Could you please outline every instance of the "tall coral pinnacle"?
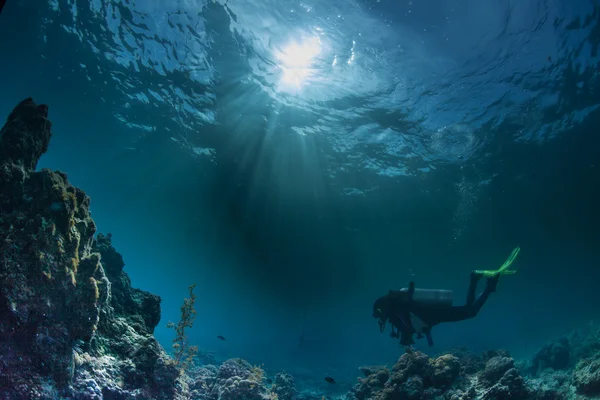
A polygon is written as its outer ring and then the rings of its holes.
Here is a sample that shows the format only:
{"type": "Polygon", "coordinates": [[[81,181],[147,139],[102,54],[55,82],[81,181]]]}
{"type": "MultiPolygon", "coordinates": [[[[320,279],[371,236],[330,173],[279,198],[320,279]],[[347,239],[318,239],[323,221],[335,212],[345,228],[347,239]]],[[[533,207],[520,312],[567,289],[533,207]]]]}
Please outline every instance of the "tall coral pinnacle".
{"type": "Polygon", "coordinates": [[[70,184],[65,173],[45,168],[35,172],[38,160],[47,149],[51,136],[47,105],[37,105],[32,99],[26,99],[16,106],[0,129],[0,400],[30,399],[132,399],[183,400],[184,389],[177,384],[181,374],[180,368],[174,365],[152,333],[160,318],[160,297],[132,287],[130,277],[123,271],[124,261],[112,246],[110,236],[98,235],[94,241],[96,227],[89,210],[90,200],[84,191],[70,184]]]}
{"type": "Polygon", "coordinates": [[[49,142],[51,137],[51,122],[47,119],[48,115],[48,105],[37,105],[32,98],[27,98],[19,103],[10,114],[5,125],[0,132],[0,163],[11,163],[23,167],[27,173],[35,170],[39,158],[47,151],[49,142]]]}

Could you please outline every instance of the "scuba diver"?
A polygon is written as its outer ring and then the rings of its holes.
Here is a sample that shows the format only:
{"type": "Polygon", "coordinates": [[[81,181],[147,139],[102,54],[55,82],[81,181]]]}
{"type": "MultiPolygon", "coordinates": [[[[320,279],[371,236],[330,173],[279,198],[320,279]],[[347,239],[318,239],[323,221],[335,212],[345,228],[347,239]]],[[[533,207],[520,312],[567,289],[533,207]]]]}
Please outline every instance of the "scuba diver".
{"type": "Polygon", "coordinates": [[[373,306],[373,317],[378,319],[381,333],[385,330],[386,323],[390,322],[392,326],[391,337],[400,339],[400,345],[407,346],[414,344],[413,335],[416,334],[418,339],[426,336],[429,346],[433,346],[431,331],[432,327],[443,322],[455,322],[475,317],[491,293],[495,292],[500,275],[509,275],[517,272],[509,269],[521,249],[517,247],[501,267],[497,270],[478,270],[472,271],[466,304],[461,306],[452,306],[452,290],[415,289],[414,282],[410,282],[409,287],[398,290],[391,290],[388,294],[377,299],[373,306]],[[484,275],[487,279],[485,289],[477,298],[475,293],[478,282],[484,275]]]}

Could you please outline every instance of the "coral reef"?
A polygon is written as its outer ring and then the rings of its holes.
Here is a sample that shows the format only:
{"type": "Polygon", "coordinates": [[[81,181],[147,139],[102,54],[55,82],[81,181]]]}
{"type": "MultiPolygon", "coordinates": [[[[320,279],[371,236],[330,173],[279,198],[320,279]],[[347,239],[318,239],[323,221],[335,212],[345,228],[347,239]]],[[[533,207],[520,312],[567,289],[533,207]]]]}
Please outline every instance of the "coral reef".
{"type": "Polygon", "coordinates": [[[359,379],[359,383],[352,389],[351,394],[355,399],[394,399],[398,398],[407,399],[420,399],[433,398],[441,394],[452,386],[459,376],[461,371],[461,364],[458,357],[448,354],[433,359],[423,353],[416,351],[409,351],[402,355],[391,371],[384,367],[365,367],[361,368],[365,377],[359,379]]]}
{"type": "Polygon", "coordinates": [[[266,384],[264,370],[240,359],[231,359],[218,366],[193,366],[191,362],[197,349],[187,344],[185,329],[191,326],[195,315],[193,285],[182,309],[182,319],[176,326],[175,359],[168,356],[153,335],[161,313],[159,297],[131,286],[130,278],[123,270],[125,262],[112,245],[111,235],[96,234],[96,227],[89,210],[90,199],[82,190],[71,185],[64,173],[47,169],[35,171],[39,158],[47,149],[52,135],[47,106],[37,104],[30,98],[19,103],[10,114],[0,133],[0,392],[2,400],[67,398],[80,400],[123,399],[212,399],[217,400],[240,399],[293,399],[295,395],[293,377],[283,373],[276,376],[276,383],[270,387],[266,384]]]}
{"type": "Polygon", "coordinates": [[[531,359],[524,362],[524,367],[520,368],[512,357],[505,351],[492,351],[477,355],[462,349],[434,358],[417,351],[409,351],[400,357],[391,370],[384,366],[360,368],[364,375],[345,397],[349,399],[358,399],[385,400],[404,399],[425,400],[434,399],[457,400],[503,400],[507,399],[540,400],[578,400],[594,398],[600,398],[600,330],[596,328],[588,328],[543,346],[531,359]]]}
{"type": "Polygon", "coordinates": [[[289,374],[285,372],[281,372],[275,375],[275,381],[272,387],[272,392],[276,394],[278,400],[295,400],[299,394],[297,392],[294,378],[289,374]]]}
{"type": "Polygon", "coordinates": [[[376,368],[363,368],[364,378],[360,378],[358,383],[349,394],[348,398],[382,400],[405,399],[420,400],[441,398],[456,400],[462,400],[479,398],[489,400],[512,399],[526,399],[530,395],[524,379],[514,367],[514,362],[511,358],[504,356],[494,356],[488,359],[486,354],[478,358],[479,364],[484,366],[482,370],[474,374],[470,366],[473,362],[474,355],[462,357],[451,354],[447,354],[434,358],[428,356],[418,351],[409,351],[400,358],[390,371],[384,367],[376,368]]]}
{"type": "Polygon", "coordinates": [[[555,342],[546,344],[536,353],[532,361],[533,372],[536,373],[543,371],[545,369],[550,368],[555,370],[559,370],[568,368],[570,363],[570,341],[566,338],[562,338],[555,342]]]}
{"type": "Polygon", "coordinates": [[[37,104],[30,98],[19,103],[10,114],[0,133],[0,389],[4,399],[50,399],[62,397],[81,399],[117,398],[122,399],[176,399],[185,391],[180,372],[152,335],[153,330],[160,318],[160,297],[132,288],[121,257],[111,245],[110,236],[99,235],[94,241],[96,227],[89,210],[90,199],[84,192],[69,183],[65,174],[47,169],[35,171],[39,158],[47,150],[51,135],[47,106],[37,104]]]}
{"type": "Polygon", "coordinates": [[[288,400],[284,397],[278,397],[278,393],[275,385],[271,388],[268,387],[265,381],[264,371],[259,367],[253,366],[243,359],[235,358],[226,361],[218,367],[210,365],[189,370],[189,385],[191,398],[199,400],[232,400],[237,399],[260,400],[277,400],[279,399],[288,400]]]}
{"type": "Polygon", "coordinates": [[[598,354],[594,357],[581,360],[578,363],[573,374],[573,383],[576,388],[578,393],[592,397],[593,396],[600,396],[600,354],[598,354]]]}

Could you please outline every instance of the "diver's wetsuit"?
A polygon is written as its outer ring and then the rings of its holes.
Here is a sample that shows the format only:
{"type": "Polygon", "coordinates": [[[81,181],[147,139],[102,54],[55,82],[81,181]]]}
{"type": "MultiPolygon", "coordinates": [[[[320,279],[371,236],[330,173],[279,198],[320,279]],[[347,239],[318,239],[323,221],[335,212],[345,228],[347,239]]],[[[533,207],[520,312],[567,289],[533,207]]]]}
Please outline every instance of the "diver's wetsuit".
{"type": "Polygon", "coordinates": [[[499,275],[488,278],[484,291],[475,299],[476,287],[481,275],[472,272],[466,304],[461,306],[453,306],[445,304],[420,303],[412,300],[412,294],[415,290],[412,281],[409,290],[397,291],[391,291],[386,295],[379,298],[375,303],[373,316],[379,319],[380,328],[382,332],[385,327],[385,323],[389,321],[392,325],[391,337],[400,337],[400,343],[407,346],[413,344],[413,334],[417,334],[419,338],[424,334],[427,338],[429,345],[433,345],[431,334],[431,328],[439,323],[459,321],[475,317],[491,293],[495,292],[499,275]]]}

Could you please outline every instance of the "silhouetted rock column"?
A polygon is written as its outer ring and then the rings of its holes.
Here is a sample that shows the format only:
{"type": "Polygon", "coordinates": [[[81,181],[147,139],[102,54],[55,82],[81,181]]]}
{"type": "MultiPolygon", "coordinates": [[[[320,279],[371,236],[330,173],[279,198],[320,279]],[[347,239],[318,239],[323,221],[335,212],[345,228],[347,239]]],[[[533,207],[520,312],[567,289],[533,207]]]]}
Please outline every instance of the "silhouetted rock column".
{"type": "Polygon", "coordinates": [[[65,174],[44,169],[39,172],[33,172],[40,157],[47,149],[51,137],[47,106],[35,104],[32,99],[25,99],[12,111],[0,133],[0,314],[2,320],[0,340],[5,366],[10,370],[19,371],[17,380],[38,374],[47,374],[60,385],[66,385],[73,375],[73,344],[75,340],[89,340],[95,331],[99,312],[98,298],[99,286],[94,276],[99,266],[99,256],[91,254],[92,241],[96,228],[89,212],[89,199],[84,192],[70,185],[65,174]]]}
{"type": "Polygon", "coordinates": [[[5,125],[0,132],[0,164],[12,164],[23,167],[26,172],[32,172],[35,168],[40,157],[47,151],[49,142],[51,137],[51,124],[48,118],[48,107],[45,105],[36,105],[33,99],[29,98],[22,101],[10,114],[5,125]]]}
{"type": "Polygon", "coordinates": [[[181,375],[151,333],[160,319],[160,297],[132,288],[121,257],[112,246],[109,235],[94,240],[96,226],[90,214],[90,199],[83,191],[71,185],[64,173],[47,169],[35,172],[38,160],[47,149],[51,135],[47,105],[37,105],[32,99],[25,99],[11,112],[0,132],[0,394],[1,400],[44,398],[61,398],[178,399],[182,390],[178,381],[181,375]],[[106,256],[109,264],[110,278],[106,274],[101,261],[101,254],[106,256]],[[115,279],[114,288],[109,279],[115,279]]]}

